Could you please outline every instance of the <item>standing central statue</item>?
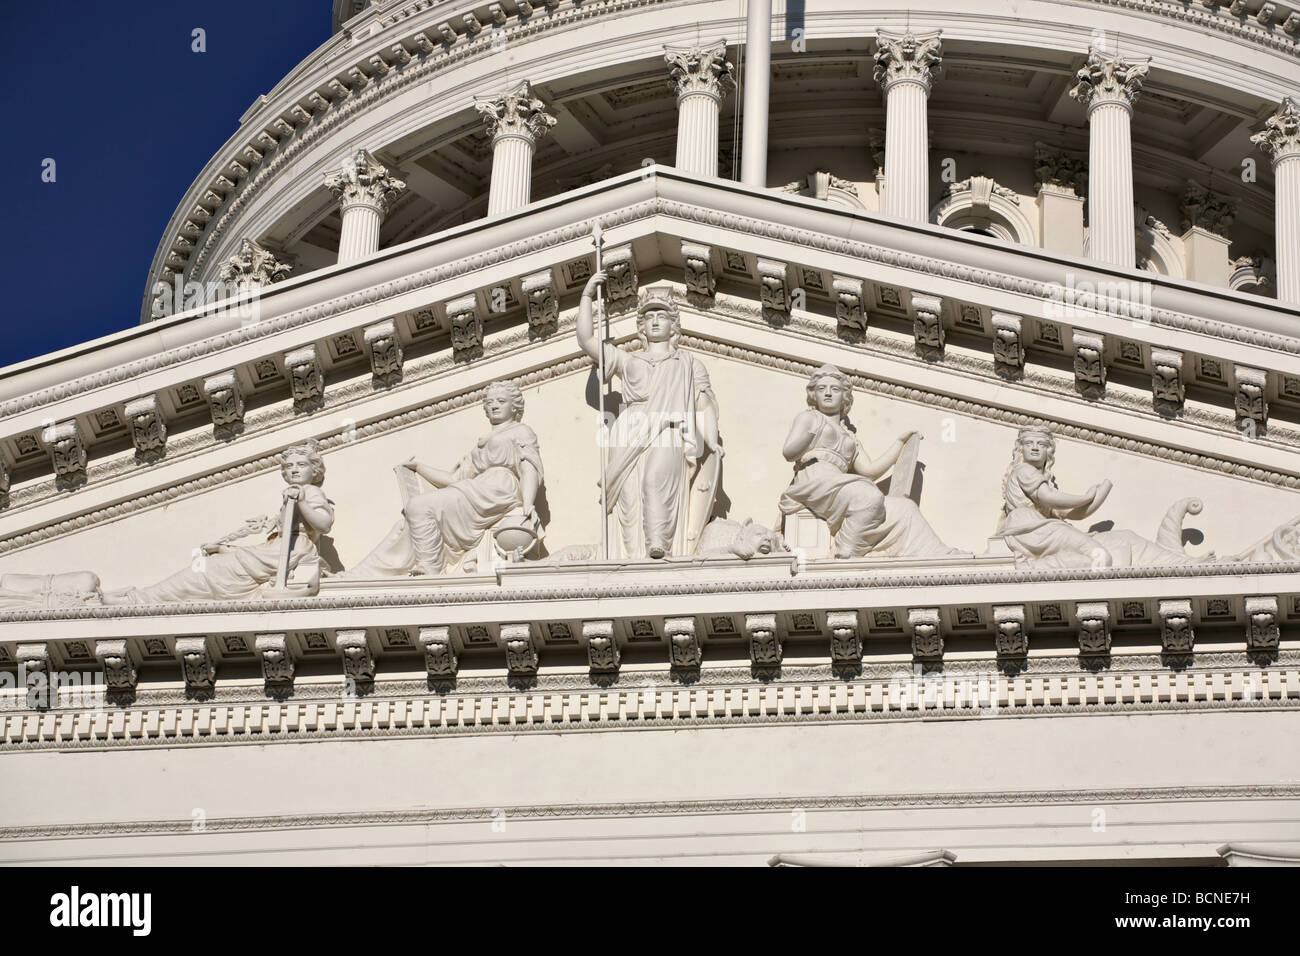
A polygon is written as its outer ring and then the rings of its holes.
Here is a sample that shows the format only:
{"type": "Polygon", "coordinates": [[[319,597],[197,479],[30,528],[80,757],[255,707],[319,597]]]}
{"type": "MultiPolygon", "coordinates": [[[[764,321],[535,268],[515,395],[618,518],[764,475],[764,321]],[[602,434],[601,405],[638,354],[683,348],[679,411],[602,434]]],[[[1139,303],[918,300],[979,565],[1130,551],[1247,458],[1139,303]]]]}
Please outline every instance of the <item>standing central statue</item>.
{"type": "Polygon", "coordinates": [[[596,289],[606,281],[606,271],[593,273],[582,293],[576,324],[577,343],[604,369],[606,382],[618,376],[624,403],[609,433],[605,505],[611,542],[617,542],[615,556],[630,559],[693,555],[711,512],[721,475],[722,446],[718,426],[718,406],[705,368],[697,358],[677,347],[681,334],[680,314],[668,288],[643,290],[638,306],[637,333],[642,349],[627,352],[599,339],[594,328],[592,301],[596,289]]]}

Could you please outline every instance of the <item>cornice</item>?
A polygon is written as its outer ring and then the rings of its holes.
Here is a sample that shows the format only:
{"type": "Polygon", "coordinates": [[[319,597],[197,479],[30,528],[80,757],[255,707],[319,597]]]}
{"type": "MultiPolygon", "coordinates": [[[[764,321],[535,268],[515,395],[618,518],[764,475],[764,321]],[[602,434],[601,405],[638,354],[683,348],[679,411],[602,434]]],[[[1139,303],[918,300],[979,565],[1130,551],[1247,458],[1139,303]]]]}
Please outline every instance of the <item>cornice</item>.
{"type": "MultiPolygon", "coordinates": [[[[1052,582],[1143,580],[1210,577],[1246,578],[1251,575],[1300,575],[1300,563],[1218,563],[1157,567],[1124,567],[1076,569],[1022,569],[1001,564],[993,569],[970,565],[968,558],[955,567],[891,570],[887,558],[878,570],[821,574],[835,562],[809,562],[809,571],[761,579],[712,578],[699,581],[625,581],[614,583],[591,583],[591,563],[576,569],[574,584],[531,587],[498,586],[494,579],[485,579],[476,587],[457,587],[453,578],[443,587],[389,586],[379,593],[321,593],[316,597],[44,609],[9,609],[0,611],[0,622],[61,621],[236,614],[255,616],[272,612],[318,610],[417,607],[476,604],[608,599],[670,595],[676,599],[697,595],[875,588],[912,588],[1052,582]]],[[[607,566],[610,571],[620,567],[616,562],[607,566]]],[[[1246,590],[1264,586],[1252,582],[1246,590]]]]}
{"type": "MultiPolygon", "coordinates": [[[[586,221],[567,225],[396,280],[378,283],[362,290],[264,321],[228,330],[222,334],[74,379],[60,386],[43,389],[0,404],[0,417],[8,416],[294,328],[313,321],[419,289],[502,262],[585,237],[591,228],[586,221]]],[[[1007,273],[963,265],[949,260],[911,253],[660,197],[655,197],[599,216],[606,229],[662,214],[688,223],[723,227],[755,237],[797,243],[805,247],[934,276],[955,279],[988,288],[1047,300],[1053,291],[1048,284],[1007,273]]],[[[1150,324],[1300,355],[1300,337],[1253,329],[1166,309],[1152,308],[1150,324]]],[[[1093,307],[1090,311],[1100,316],[1131,319],[1117,311],[1093,307]]]]}
{"type": "MultiPolygon", "coordinates": [[[[726,813],[788,812],[792,810],[843,811],[1061,805],[1106,806],[1119,804],[1253,800],[1293,800],[1300,796],[1300,785],[1273,785],[1199,786],[1151,788],[989,791],[771,796],[679,801],[649,801],[594,804],[540,804],[487,807],[425,808],[406,810],[339,811],[313,814],[206,817],[205,832],[259,832],[335,827],[376,826],[419,826],[449,823],[490,822],[503,812],[512,820],[608,819],[665,816],[713,816],[726,813]]],[[[193,818],[128,822],[76,823],[0,828],[0,841],[10,842],[61,838],[192,834],[193,818]]]]}

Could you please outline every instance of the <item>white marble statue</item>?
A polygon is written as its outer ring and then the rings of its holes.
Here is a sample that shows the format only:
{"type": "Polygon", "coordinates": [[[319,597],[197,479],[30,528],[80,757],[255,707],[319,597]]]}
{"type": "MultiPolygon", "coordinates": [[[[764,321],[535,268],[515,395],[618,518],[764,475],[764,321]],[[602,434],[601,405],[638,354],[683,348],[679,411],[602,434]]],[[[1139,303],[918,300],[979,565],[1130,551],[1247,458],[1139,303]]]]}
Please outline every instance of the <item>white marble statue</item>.
{"type": "Polygon", "coordinates": [[[624,404],[610,430],[606,474],[606,511],[617,553],[610,557],[655,558],[696,554],[702,529],[708,523],[721,477],[722,444],[718,427],[718,406],[705,368],[699,360],[677,346],[682,332],[678,310],[668,289],[644,289],[638,305],[638,334],[642,347],[639,351],[624,351],[596,337],[591,302],[596,289],[607,280],[603,269],[591,276],[582,293],[576,325],[577,340],[584,351],[600,364],[602,348],[606,382],[618,376],[624,404]]]}
{"type": "Polygon", "coordinates": [[[455,569],[476,570],[475,553],[489,531],[508,523],[533,543],[541,535],[541,524],[536,511],[536,498],[544,478],[537,434],[522,422],[525,401],[518,386],[505,381],[492,383],[485,390],[482,406],[492,427],[456,465],[446,470],[419,463],[413,458],[398,467],[411,477],[418,476],[433,488],[408,495],[402,517],[380,544],[357,565],[334,578],[356,578],[404,575],[439,575],[455,569]]]}
{"type": "Polygon", "coordinates": [[[920,438],[917,432],[908,432],[895,441],[880,458],[868,458],[848,417],[853,399],[849,378],[835,366],[825,365],[811,375],[806,388],[808,408],[796,415],[783,446],[784,458],[794,463],[794,474],[779,503],[783,518],[805,509],[826,522],[833,538],[835,557],[934,557],[970,554],[947,546],[935,533],[911,499],[901,495],[884,496],[874,483],[898,462],[908,444],[920,438]]]}
{"type": "MultiPolygon", "coordinates": [[[[264,586],[275,581],[285,555],[278,515],[268,515],[248,520],[239,529],[213,543],[203,545],[193,565],[152,586],[103,593],[104,604],[150,604],[192,601],[235,600],[257,597],[264,586]],[[240,545],[235,542],[248,538],[261,539],[256,543],[240,545]]],[[[287,569],[291,574],[299,565],[319,561],[318,538],[331,529],[334,519],[334,506],[321,489],[325,476],[325,467],[316,441],[312,440],[289,448],[281,454],[281,473],[286,485],[282,492],[282,502],[296,500],[295,521],[287,557],[287,569]]]]}
{"type": "Polygon", "coordinates": [[[1180,498],[1166,513],[1154,541],[1127,530],[1084,532],[1068,522],[1093,515],[1104,502],[1113,485],[1105,479],[1078,495],[1061,491],[1052,472],[1056,447],[1050,428],[1030,425],[1019,430],[1011,462],[1003,479],[1003,514],[996,534],[1006,542],[1019,563],[1040,567],[1089,568],[1253,562],[1292,561],[1300,557],[1300,517],[1281,525],[1270,536],[1241,554],[1219,557],[1212,553],[1197,557],[1184,551],[1182,541],[1183,516],[1201,512],[1203,503],[1197,498],[1180,498]]]}

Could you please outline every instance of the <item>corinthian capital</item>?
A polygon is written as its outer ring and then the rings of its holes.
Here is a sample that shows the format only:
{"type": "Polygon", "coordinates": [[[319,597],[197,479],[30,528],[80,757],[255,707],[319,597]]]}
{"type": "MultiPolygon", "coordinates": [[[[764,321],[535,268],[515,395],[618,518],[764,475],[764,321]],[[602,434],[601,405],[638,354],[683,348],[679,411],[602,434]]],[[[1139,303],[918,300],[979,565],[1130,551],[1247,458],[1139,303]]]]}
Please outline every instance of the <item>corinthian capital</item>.
{"type": "Polygon", "coordinates": [[[246,238],[241,241],[240,250],[221,265],[220,273],[223,281],[236,283],[242,288],[254,288],[264,286],[284,279],[291,270],[291,265],[252,239],[246,238]]]}
{"type": "Polygon", "coordinates": [[[878,29],[876,51],[874,55],[875,64],[874,77],[887,89],[895,83],[906,81],[920,83],[928,93],[934,71],[941,62],[941,31],[918,35],[910,33],[894,34],[878,29]]]}
{"type": "Polygon", "coordinates": [[[360,149],[345,161],[341,169],[325,176],[325,185],[340,202],[343,207],[354,205],[368,205],[376,207],[382,216],[395,198],[405,187],[405,183],[389,174],[388,170],[366,150],[360,149]]]}
{"type": "Polygon", "coordinates": [[[1076,81],[1068,94],[1086,108],[1105,103],[1119,103],[1131,109],[1139,93],[1150,64],[1150,58],[1125,59],[1116,54],[1108,54],[1094,48],[1090,51],[1087,63],[1076,73],[1076,81]]]}
{"type": "Polygon", "coordinates": [[[545,102],[533,95],[529,82],[525,80],[513,89],[502,94],[489,97],[476,98],[475,107],[482,115],[488,131],[494,141],[509,136],[521,137],[533,141],[547,133],[556,123],[556,118],[547,111],[545,102]]]}
{"type": "Polygon", "coordinates": [[[1300,155],[1300,107],[1295,99],[1286,96],[1276,110],[1266,121],[1264,129],[1251,137],[1251,141],[1271,158],[1275,163],[1288,156],[1300,155]]]}
{"type": "Polygon", "coordinates": [[[726,41],[719,41],[713,45],[696,47],[665,47],[665,59],[670,71],[669,86],[676,91],[679,98],[692,94],[707,94],[719,100],[735,89],[734,67],[726,58],[726,41]]]}

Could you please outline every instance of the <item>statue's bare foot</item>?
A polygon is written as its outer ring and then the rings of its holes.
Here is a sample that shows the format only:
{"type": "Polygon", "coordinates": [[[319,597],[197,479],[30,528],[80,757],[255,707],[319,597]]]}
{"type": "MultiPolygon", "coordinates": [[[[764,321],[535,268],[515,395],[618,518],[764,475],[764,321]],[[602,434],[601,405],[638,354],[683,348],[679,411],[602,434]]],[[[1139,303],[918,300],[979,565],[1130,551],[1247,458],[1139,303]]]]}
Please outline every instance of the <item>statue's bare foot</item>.
{"type": "Polygon", "coordinates": [[[666,555],[666,549],[659,546],[652,546],[648,548],[648,554],[651,559],[663,559],[666,555]]]}

